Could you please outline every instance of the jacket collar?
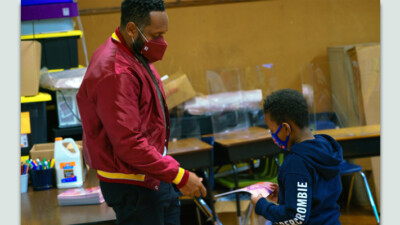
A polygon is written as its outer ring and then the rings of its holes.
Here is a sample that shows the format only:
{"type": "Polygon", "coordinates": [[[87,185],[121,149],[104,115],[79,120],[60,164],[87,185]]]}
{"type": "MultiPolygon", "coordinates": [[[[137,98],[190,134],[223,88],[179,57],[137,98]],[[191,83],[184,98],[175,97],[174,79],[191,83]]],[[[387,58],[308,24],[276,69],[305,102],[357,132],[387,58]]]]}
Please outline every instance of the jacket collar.
{"type": "Polygon", "coordinates": [[[111,38],[115,44],[116,43],[119,46],[124,50],[130,53],[134,56],[135,56],[135,53],[133,51],[127,44],[123,38],[120,32],[119,31],[119,26],[118,26],[115,31],[111,36],[111,38]]]}

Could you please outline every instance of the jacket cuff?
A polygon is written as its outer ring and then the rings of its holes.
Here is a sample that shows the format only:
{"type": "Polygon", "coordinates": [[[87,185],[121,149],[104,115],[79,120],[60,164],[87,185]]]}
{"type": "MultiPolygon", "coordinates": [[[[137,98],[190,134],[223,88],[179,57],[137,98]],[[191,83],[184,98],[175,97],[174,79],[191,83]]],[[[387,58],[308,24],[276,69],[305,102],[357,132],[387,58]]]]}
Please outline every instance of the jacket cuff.
{"type": "Polygon", "coordinates": [[[179,168],[179,171],[176,177],[173,181],[174,185],[175,183],[178,189],[179,189],[186,185],[187,182],[189,177],[189,171],[182,169],[184,168],[179,168]]]}
{"type": "Polygon", "coordinates": [[[268,202],[265,198],[260,198],[262,199],[259,199],[255,206],[255,213],[259,215],[264,215],[264,212],[267,207],[268,204],[272,204],[268,202]]]}

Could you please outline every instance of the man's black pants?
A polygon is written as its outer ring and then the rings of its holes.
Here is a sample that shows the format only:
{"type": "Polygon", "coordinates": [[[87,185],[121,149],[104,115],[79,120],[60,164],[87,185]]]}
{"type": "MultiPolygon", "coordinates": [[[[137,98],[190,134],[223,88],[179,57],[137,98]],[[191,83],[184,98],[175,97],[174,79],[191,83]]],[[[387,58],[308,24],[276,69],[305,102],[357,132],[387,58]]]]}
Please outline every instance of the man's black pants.
{"type": "Polygon", "coordinates": [[[179,198],[172,185],[167,183],[161,182],[160,184],[159,191],[155,191],[144,187],[133,185],[117,183],[111,183],[100,181],[100,186],[104,199],[108,206],[112,207],[116,214],[117,224],[126,225],[124,224],[135,225],[180,225],[180,205],[179,198]]]}

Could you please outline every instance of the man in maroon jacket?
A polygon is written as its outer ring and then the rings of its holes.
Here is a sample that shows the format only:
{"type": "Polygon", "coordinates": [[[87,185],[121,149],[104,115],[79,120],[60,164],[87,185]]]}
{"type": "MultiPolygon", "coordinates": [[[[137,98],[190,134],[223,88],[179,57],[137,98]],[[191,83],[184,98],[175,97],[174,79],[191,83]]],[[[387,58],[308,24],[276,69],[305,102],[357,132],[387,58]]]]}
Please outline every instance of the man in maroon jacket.
{"type": "Polygon", "coordinates": [[[179,167],[179,163],[174,159],[166,154],[169,136],[169,115],[165,100],[165,95],[160,78],[152,63],[161,59],[166,49],[167,45],[163,38],[168,29],[168,19],[162,0],[124,0],[121,7],[121,21],[120,25],[107,41],[96,50],[93,55],[77,96],[78,105],[82,120],[84,148],[83,152],[86,162],[97,171],[101,189],[107,204],[114,209],[118,224],[179,224],[179,200],[171,183],[175,184],[184,195],[195,196],[206,195],[206,190],[202,183],[202,179],[191,172],[179,167]]]}

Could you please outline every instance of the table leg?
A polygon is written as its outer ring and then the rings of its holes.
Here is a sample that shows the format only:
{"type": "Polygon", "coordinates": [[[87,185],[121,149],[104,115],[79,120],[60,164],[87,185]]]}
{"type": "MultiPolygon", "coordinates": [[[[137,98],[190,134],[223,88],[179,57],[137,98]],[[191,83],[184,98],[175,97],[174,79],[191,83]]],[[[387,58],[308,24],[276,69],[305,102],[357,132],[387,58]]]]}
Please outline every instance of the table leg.
{"type": "Polygon", "coordinates": [[[211,182],[210,178],[208,174],[204,169],[203,172],[206,182],[207,196],[210,203],[210,208],[212,213],[213,221],[214,222],[219,222],[218,217],[216,214],[214,206],[214,199],[212,193],[211,186],[211,182]]]}
{"type": "MultiPolygon", "coordinates": [[[[236,198],[237,214],[237,221],[239,225],[241,225],[241,211],[240,204],[239,193],[236,193],[236,198]]],[[[238,171],[236,166],[233,162],[232,165],[234,175],[235,185],[235,189],[237,189],[239,188],[238,179],[238,171]]]]}

